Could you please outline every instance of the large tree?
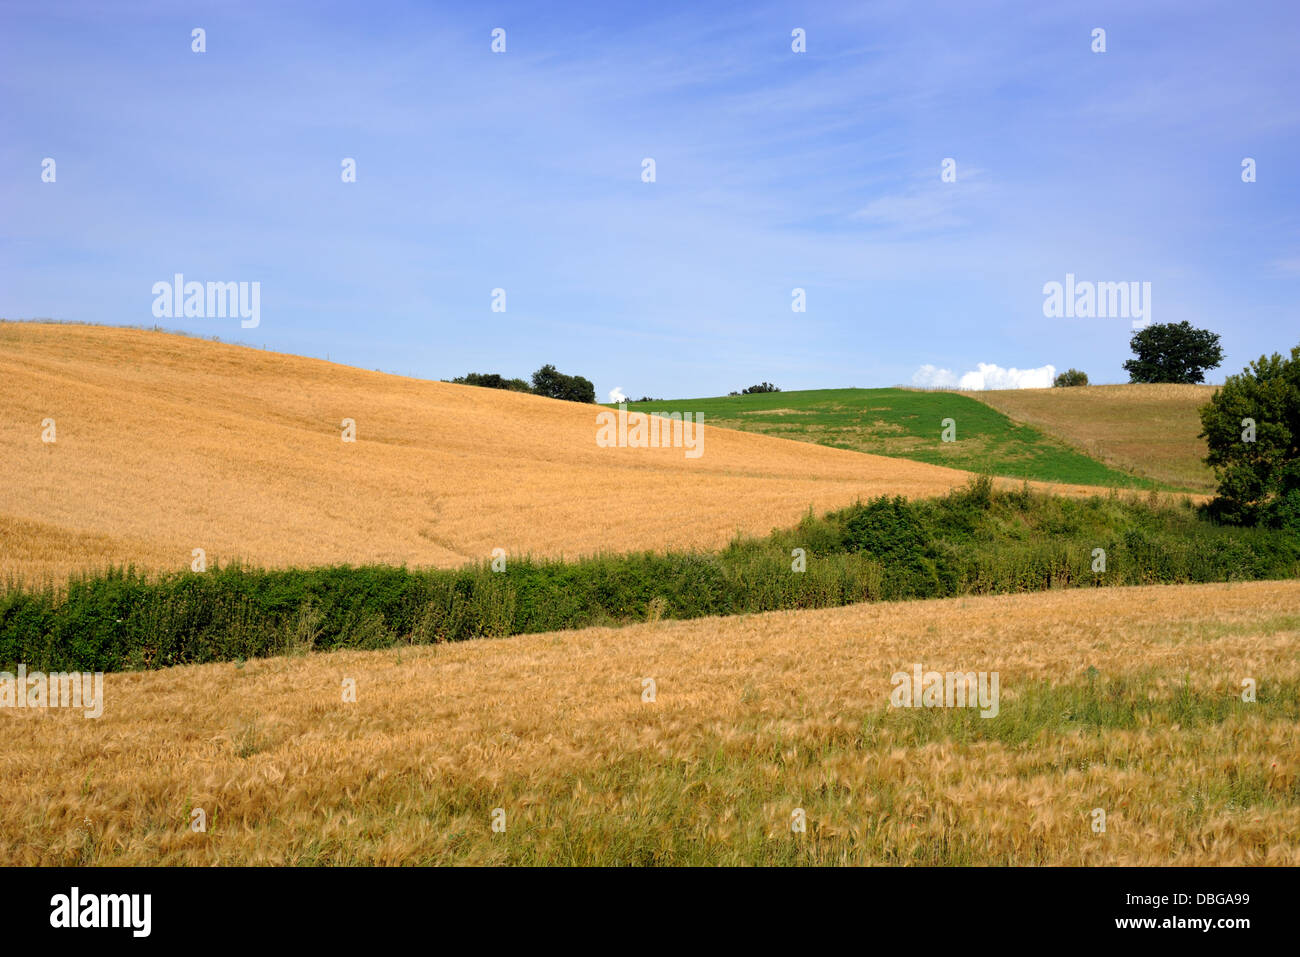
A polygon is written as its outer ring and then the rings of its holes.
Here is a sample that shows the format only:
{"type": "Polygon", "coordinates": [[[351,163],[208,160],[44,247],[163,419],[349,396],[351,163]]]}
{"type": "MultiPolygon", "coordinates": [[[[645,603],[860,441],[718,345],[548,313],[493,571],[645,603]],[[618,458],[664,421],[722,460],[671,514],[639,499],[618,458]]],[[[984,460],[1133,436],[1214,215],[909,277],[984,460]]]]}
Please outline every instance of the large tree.
{"type": "Polygon", "coordinates": [[[1206,460],[1218,477],[1218,495],[1210,509],[1219,519],[1236,524],[1260,524],[1291,528],[1300,533],[1300,346],[1296,346],[1288,359],[1276,353],[1251,363],[1240,375],[1230,376],[1199,413],[1209,452],[1206,460]]]}
{"type": "Polygon", "coordinates": [[[1207,330],[1195,329],[1186,320],[1179,323],[1152,324],[1133,334],[1130,344],[1136,358],[1126,361],[1122,366],[1130,375],[1130,383],[1200,383],[1204,381],[1204,372],[1220,365],[1223,359],[1218,335],[1207,330]]]}

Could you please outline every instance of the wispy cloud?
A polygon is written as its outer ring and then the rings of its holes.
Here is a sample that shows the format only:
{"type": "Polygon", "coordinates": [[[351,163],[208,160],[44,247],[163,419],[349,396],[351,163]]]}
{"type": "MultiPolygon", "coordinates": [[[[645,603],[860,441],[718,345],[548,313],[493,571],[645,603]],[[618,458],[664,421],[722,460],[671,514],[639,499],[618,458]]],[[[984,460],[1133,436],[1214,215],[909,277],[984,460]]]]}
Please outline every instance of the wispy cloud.
{"type": "MultiPolygon", "coordinates": [[[[1226,8],[1099,1],[1098,21],[1113,21],[1109,54],[1092,55],[1076,9],[1021,0],[946,5],[929,17],[905,0],[791,11],[786,5],[730,2],[651,11],[503,3],[488,24],[471,5],[395,1],[381,20],[352,7],[320,19],[288,5],[227,4],[209,18],[209,53],[195,56],[163,0],[136,0],[109,15],[88,0],[51,0],[6,11],[0,37],[0,210],[0,314],[150,324],[150,284],[176,273],[262,281],[261,345],[425,376],[448,377],[477,369],[525,376],[544,361],[592,379],[602,395],[620,381],[648,394],[713,395],[765,378],[787,389],[899,382],[926,359],[988,355],[1024,362],[1059,356],[1104,382],[1128,355],[1128,330],[1044,322],[1041,309],[1044,279],[1074,274],[1176,280],[1161,287],[1168,308],[1223,320],[1225,348],[1252,356],[1294,343],[1289,281],[1257,283],[1260,262],[1277,278],[1293,278],[1298,184],[1283,171],[1298,147],[1291,0],[1262,0],[1247,19],[1226,8]],[[1260,159],[1259,183],[1241,184],[1236,165],[1245,154],[1260,159]],[[492,55],[487,30],[498,22],[509,30],[509,53],[492,55]],[[169,117],[182,117],[199,135],[159,136],[169,117]],[[39,160],[58,159],[58,185],[39,183],[39,160]],[[792,26],[808,28],[808,53],[789,51],[792,26]],[[489,312],[489,291],[508,288],[509,312],[489,312]],[[357,158],[357,183],[339,182],[340,158],[357,158]],[[790,312],[791,288],[807,289],[808,313],[790,312]],[[657,159],[657,183],[640,182],[642,158],[657,159]],[[957,159],[957,183],[941,182],[940,161],[957,159]],[[1205,304],[1231,302],[1231,317],[1205,304]]],[[[175,326],[208,335],[230,330],[183,320],[175,326]]]]}

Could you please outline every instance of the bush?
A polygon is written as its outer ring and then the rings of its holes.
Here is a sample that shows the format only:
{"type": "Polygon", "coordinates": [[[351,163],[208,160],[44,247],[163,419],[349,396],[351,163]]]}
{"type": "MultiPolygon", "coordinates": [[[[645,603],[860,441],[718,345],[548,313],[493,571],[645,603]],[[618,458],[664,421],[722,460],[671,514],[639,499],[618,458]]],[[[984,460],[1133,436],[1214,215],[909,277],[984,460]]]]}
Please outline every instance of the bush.
{"type": "Polygon", "coordinates": [[[1300,346],[1296,346],[1287,360],[1277,353],[1252,362],[1241,374],[1229,377],[1199,414],[1209,450],[1206,460],[1218,477],[1218,494],[1207,510],[1219,521],[1241,525],[1263,524],[1300,532],[1300,346]]]}
{"type": "Polygon", "coordinates": [[[1088,385],[1088,377],[1084,372],[1072,368],[1057,375],[1054,380],[1053,387],[1067,387],[1084,386],[1088,385]]]}
{"type": "Polygon", "coordinates": [[[741,394],[756,394],[781,392],[780,388],[765,381],[762,383],[748,387],[742,390],[741,394]]]}

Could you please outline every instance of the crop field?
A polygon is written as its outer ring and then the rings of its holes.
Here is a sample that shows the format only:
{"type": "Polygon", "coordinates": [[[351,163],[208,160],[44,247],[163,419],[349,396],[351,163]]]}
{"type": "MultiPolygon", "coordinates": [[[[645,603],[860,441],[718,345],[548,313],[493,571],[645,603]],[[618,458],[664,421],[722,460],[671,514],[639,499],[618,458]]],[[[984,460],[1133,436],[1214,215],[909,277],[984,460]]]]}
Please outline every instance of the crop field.
{"type": "Polygon", "coordinates": [[[176,3],[52,0],[0,8],[0,780],[0,899],[17,941],[154,940],[161,946],[373,947],[377,922],[420,929],[448,905],[455,925],[523,934],[568,916],[566,940],[656,939],[660,897],[629,885],[670,880],[697,909],[717,878],[768,906],[725,922],[733,950],[780,922],[822,925],[853,911],[941,939],[1058,942],[1208,938],[1233,950],[1294,925],[1287,875],[1300,872],[1300,348],[1294,319],[1298,245],[1296,1],[1130,4],[833,2],[775,8],[512,3],[351,5],[229,3],[177,17],[176,3]]]}
{"type": "Polygon", "coordinates": [[[149,572],[189,568],[194,548],[204,548],[207,562],[240,560],[269,568],[367,562],[449,568],[488,558],[496,547],[517,555],[570,558],[610,551],[721,546],[738,532],[760,534],[797,520],[808,508],[827,509],[879,494],[938,495],[964,483],[970,476],[952,469],[795,443],[727,430],[705,416],[701,456],[687,459],[682,448],[598,448],[593,406],[370,372],[316,360],[157,332],[77,325],[0,322],[0,434],[5,480],[0,486],[0,580],[58,581],[73,571],[130,563],[149,572]],[[355,421],[356,442],[343,442],[342,420],[355,421]],[[55,442],[42,442],[45,420],[53,420],[55,442]]]}
{"type": "Polygon", "coordinates": [[[1129,470],[1167,486],[1203,492],[1213,491],[1214,475],[1203,462],[1207,452],[1198,412],[1216,392],[1214,385],[1126,384],[1047,389],[996,390],[971,393],[972,397],[1022,423],[1037,427],[1116,469],[1129,470]]]}
{"type": "Polygon", "coordinates": [[[875,498],[757,537],[737,538],[719,551],[609,554],[577,562],[502,559],[456,569],[413,569],[379,565],[272,570],[235,565],[152,576],[112,571],[41,588],[0,588],[0,667],[21,662],[44,671],[117,671],[243,659],[310,650],[371,649],[646,621],[838,606],[855,603],[1122,585],[1206,583],[1300,577],[1300,540],[1279,530],[1225,527],[1203,520],[1189,499],[1152,492],[1070,498],[1021,488],[1000,491],[987,475],[940,499],[875,498]]]}
{"type": "Polygon", "coordinates": [[[6,748],[0,751],[0,864],[1087,864],[1300,864],[1300,581],[1075,590],[674,621],[372,651],[305,655],[106,675],[104,716],[91,722],[68,709],[12,710],[6,748]],[[894,708],[892,675],[917,668],[998,673],[1001,699],[994,715],[972,708],[894,708]],[[1255,701],[1242,700],[1247,678],[1257,685],[1255,701]],[[200,812],[207,830],[190,827],[200,812]]]}
{"type": "Polygon", "coordinates": [[[891,389],[835,389],[785,392],[628,404],[629,411],[701,411],[710,419],[729,428],[832,447],[911,460],[1004,477],[1104,487],[1183,489],[1185,482],[1163,482],[1137,474],[1117,459],[1109,465],[1044,428],[1011,418],[1008,411],[961,393],[891,389]],[[939,441],[944,418],[955,422],[955,442],[939,441]]]}
{"type": "MultiPolygon", "coordinates": [[[[1201,497],[1168,490],[1196,483],[1168,449],[1160,475],[1124,471],[1119,453],[1083,454],[1084,431],[1054,436],[961,394],[846,389],[632,406],[638,410],[704,412],[704,453],[599,446],[593,406],[394,376],[238,346],[138,330],[0,323],[6,479],[0,494],[0,669],[103,672],[102,715],[90,721],[75,709],[5,706],[9,747],[0,752],[0,864],[917,864],[1300,864],[1300,544],[1283,530],[1214,526],[1196,511],[1201,497]],[[900,706],[897,677],[970,675],[971,706],[900,706]],[[957,442],[939,441],[942,419],[956,420],[957,442]],[[355,420],[357,442],[341,441],[342,420],[355,420]],[[190,570],[194,547],[204,548],[209,567],[190,570]]],[[[1139,418],[1140,394],[1114,415],[1139,418]]]]}

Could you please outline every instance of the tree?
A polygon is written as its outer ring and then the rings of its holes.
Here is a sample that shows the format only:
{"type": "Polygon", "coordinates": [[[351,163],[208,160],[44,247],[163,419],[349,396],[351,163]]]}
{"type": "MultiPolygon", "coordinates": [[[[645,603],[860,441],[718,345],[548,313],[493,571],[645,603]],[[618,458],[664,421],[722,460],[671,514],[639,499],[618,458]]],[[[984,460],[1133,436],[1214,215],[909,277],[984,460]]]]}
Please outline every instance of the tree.
{"type": "Polygon", "coordinates": [[[1083,372],[1072,368],[1059,374],[1055,378],[1053,383],[1054,387],[1065,387],[1084,386],[1088,385],[1088,376],[1083,372]]]}
{"type": "Polygon", "coordinates": [[[558,371],[554,365],[548,363],[535,372],[532,377],[532,390],[536,395],[568,401],[594,403],[596,399],[594,385],[584,377],[567,375],[558,371]]]}
{"type": "Polygon", "coordinates": [[[1170,323],[1149,325],[1132,336],[1130,344],[1137,358],[1125,361],[1123,368],[1129,372],[1131,383],[1200,383],[1204,381],[1204,372],[1219,366],[1223,359],[1218,335],[1207,330],[1194,329],[1186,320],[1176,324],[1170,323]]]}
{"type": "Polygon", "coordinates": [[[472,372],[466,375],[449,380],[454,384],[460,384],[522,392],[529,392],[530,388],[527,382],[521,379],[507,379],[496,373],[482,374],[472,372]]]}
{"type": "Polygon", "coordinates": [[[1240,375],[1230,376],[1199,413],[1209,452],[1206,461],[1216,472],[1219,493],[1208,509],[1219,521],[1248,525],[1261,524],[1292,529],[1300,534],[1300,346],[1296,346],[1288,359],[1276,353],[1251,363],[1240,375]]]}
{"type": "Polygon", "coordinates": [[[780,388],[765,381],[762,383],[748,387],[742,390],[742,394],[751,394],[770,393],[781,392],[780,388]]]}

